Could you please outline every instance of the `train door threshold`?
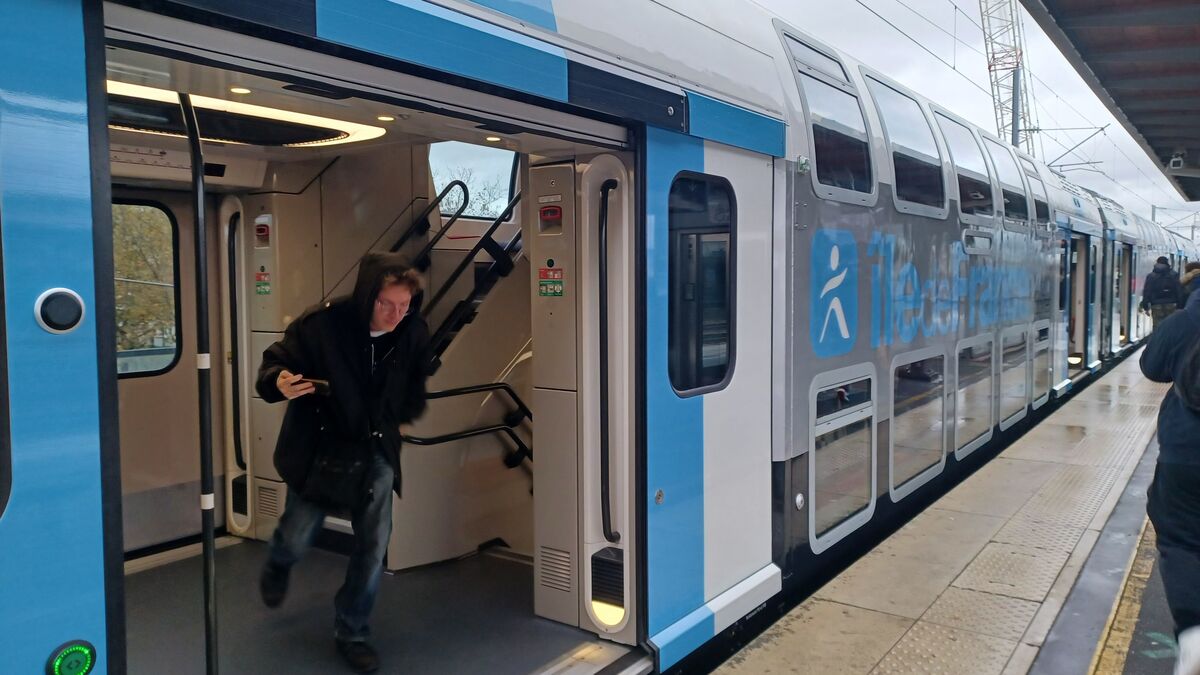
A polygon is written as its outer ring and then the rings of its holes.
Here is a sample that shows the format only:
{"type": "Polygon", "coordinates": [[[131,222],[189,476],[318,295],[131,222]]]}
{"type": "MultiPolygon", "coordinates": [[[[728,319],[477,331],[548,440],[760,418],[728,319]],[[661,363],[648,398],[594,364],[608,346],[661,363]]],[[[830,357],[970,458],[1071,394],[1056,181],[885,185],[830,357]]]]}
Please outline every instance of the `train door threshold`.
{"type": "MultiPolygon", "coordinates": [[[[653,669],[649,657],[626,646],[598,639],[593,634],[533,615],[533,569],[531,564],[506,556],[483,553],[462,560],[384,575],[372,619],[372,643],[381,654],[382,672],[527,674],[531,673],[636,675],[653,669]]],[[[267,547],[259,542],[246,541],[218,549],[216,562],[220,670],[227,673],[286,671],[294,675],[340,673],[346,668],[335,650],[333,636],[333,598],[344,577],[346,557],[315,548],[293,569],[288,595],[280,608],[270,609],[262,605],[256,585],[267,547]]],[[[127,642],[129,673],[159,673],[166,662],[175,675],[203,674],[205,668],[200,556],[194,556],[130,574],[126,578],[127,642]]]]}

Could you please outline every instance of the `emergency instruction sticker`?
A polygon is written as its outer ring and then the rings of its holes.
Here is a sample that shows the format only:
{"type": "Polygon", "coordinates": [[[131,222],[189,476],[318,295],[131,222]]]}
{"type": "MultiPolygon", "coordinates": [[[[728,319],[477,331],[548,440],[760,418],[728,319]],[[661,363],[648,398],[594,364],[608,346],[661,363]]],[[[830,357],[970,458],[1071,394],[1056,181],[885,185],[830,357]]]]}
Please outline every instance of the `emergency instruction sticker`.
{"type": "Polygon", "coordinates": [[[270,282],[264,282],[260,281],[256,283],[256,295],[271,295],[271,286],[270,282]]]}
{"type": "Polygon", "coordinates": [[[544,297],[563,297],[564,277],[563,268],[556,268],[544,267],[539,269],[539,296],[544,297]]]}

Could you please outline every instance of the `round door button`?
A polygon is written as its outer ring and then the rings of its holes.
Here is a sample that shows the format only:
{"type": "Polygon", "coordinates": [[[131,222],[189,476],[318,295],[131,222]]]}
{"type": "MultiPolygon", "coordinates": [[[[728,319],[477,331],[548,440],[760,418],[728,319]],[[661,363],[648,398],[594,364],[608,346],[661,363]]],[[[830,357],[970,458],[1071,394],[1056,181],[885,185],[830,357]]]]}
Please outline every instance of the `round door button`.
{"type": "Polygon", "coordinates": [[[96,661],[96,648],[87,641],[77,640],[66,643],[53,652],[47,664],[46,675],[86,675],[92,671],[96,661]]]}
{"type": "Polygon", "coordinates": [[[35,318],[40,326],[49,332],[56,334],[63,334],[71,331],[78,327],[83,320],[85,313],[85,308],[82,298],[74,291],[64,288],[55,288],[44,291],[35,303],[35,318]]]}

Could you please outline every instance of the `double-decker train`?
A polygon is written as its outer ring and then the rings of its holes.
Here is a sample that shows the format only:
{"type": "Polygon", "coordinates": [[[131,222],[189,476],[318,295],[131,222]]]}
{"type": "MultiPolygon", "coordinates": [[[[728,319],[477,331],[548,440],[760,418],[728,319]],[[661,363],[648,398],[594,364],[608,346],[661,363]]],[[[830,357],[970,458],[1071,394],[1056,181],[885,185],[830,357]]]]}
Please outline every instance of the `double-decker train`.
{"type": "MultiPolygon", "coordinates": [[[[1160,255],[1178,269],[1198,255],[1192,244],[1081,186],[951,112],[747,1],[622,0],[594,3],[542,0],[120,0],[31,0],[0,5],[0,285],[0,671],[202,673],[207,658],[227,671],[331,672],[326,606],[342,572],[336,554],[319,553],[301,565],[306,590],[270,614],[256,601],[256,573],[287,494],[271,460],[283,407],[264,403],[250,387],[262,352],[304,308],[349,291],[358,258],[370,250],[404,251],[429,283],[421,310],[432,330],[429,412],[405,433],[403,498],[397,500],[374,636],[387,666],[419,672],[635,672],[685,670],[755,621],[777,614],[1038,420],[1044,408],[1146,338],[1150,319],[1138,311],[1140,283],[1160,255]],[[216,530],[214,620],[204,621],[198,548],[204,512],[216,530]],[[201,476],[210,450],[215,482],[201,476]]],[[[334,514],[321,535],[327,550],[344,547],[351,523],[334,514]]]]}

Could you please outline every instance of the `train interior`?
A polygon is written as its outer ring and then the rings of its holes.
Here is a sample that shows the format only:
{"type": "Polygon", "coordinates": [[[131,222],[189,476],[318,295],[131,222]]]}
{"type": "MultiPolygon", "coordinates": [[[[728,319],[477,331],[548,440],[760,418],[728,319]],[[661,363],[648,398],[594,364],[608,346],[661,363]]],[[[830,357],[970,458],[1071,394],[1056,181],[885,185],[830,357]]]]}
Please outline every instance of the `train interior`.
{"type": "Polygon", "coordinates": [[[408,430],[402,456],[403,498],[396,500],[385,575],[373,618],[374,641],[388,667],[411,671],[524,673],[558,662],[604,665],[625,655],[636,641],[630,482],[632,440],[614,433],[609,483],[598,486],[596,432],[601,396],[596,374],[600,341],[610,338],[613,429],[631,429],[632,300],[632,159],[614,133],[605,141],[492,119],[483,111],[415,102],[109,46],[107,69],[113,210],[128,653],[130,672],[153,672],[157,662],[203,665],[197,388],[192,366],[196,361],[195,211],[186,132],[177,94],[190,94],[203,144],[213,387],[212,403],[219,545],[216,565],[220,662],[237,672],[285,666],[290,672],[329,672],[338,666],[332,638],[332,599],[341,583],[352,529],[345,514],[330,514],[315,548],[293,573],[291,593],[280,609],[267,610],[258,599],[258,573],[287,495],[271,460],[285,405],[264,403],[253,390],[260,355],[305,308],[351,291],[358,259],[369,250],[399,250],[425,271],[424,315],[432,336],[428,412],[408,430]],[[584,333],[576,327],[597,325],[599,218],[608,213],[608,334],[584,333]],[[605,540],[596,510],[606,489],[614,521],[626,535],[618,547],[605,540]]]}

